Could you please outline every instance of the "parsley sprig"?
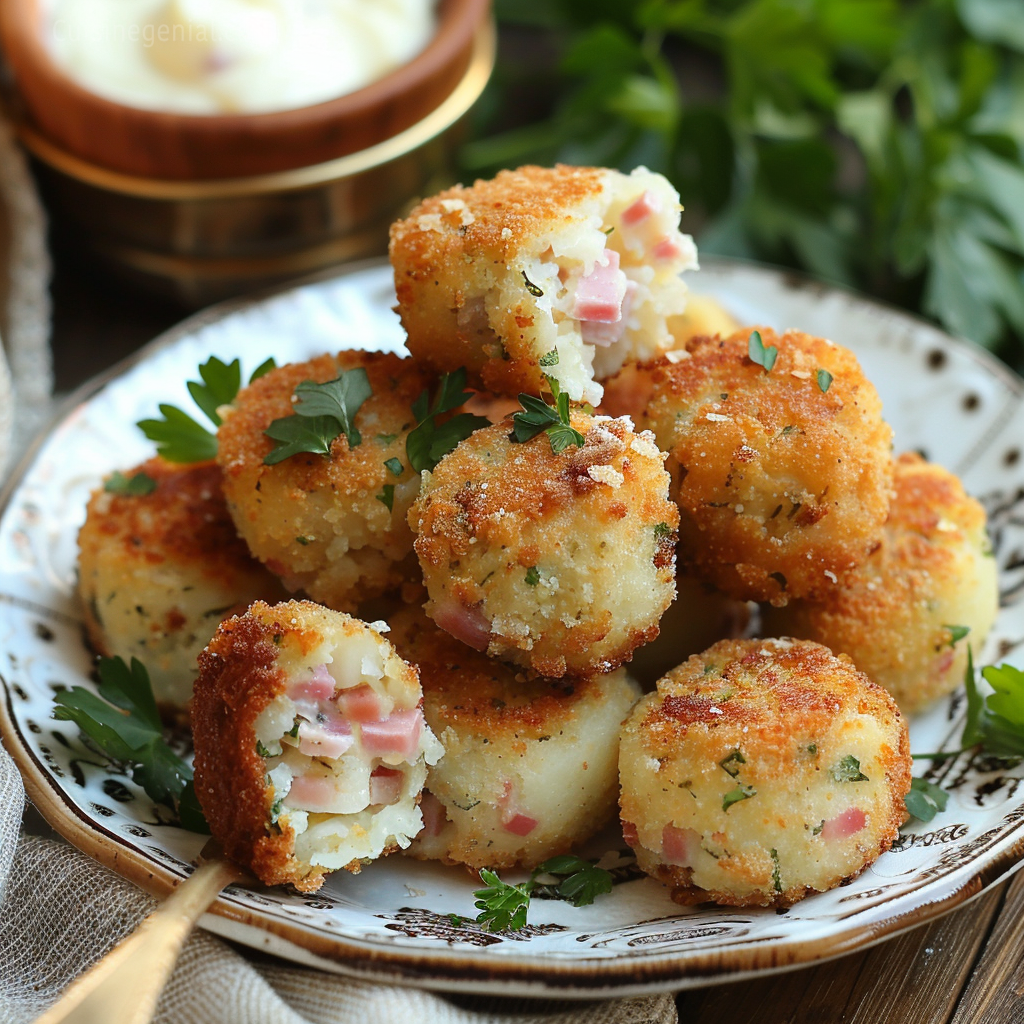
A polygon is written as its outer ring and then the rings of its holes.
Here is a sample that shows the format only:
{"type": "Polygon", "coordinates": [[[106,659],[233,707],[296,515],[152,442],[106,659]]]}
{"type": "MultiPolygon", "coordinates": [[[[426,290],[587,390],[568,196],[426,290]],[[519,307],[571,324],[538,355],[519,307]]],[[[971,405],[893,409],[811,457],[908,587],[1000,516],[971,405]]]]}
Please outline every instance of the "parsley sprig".
{"type": "Polygon", "coordinates": [[[104,484],[104,492],[114,494],[139,497],[150,494],[157,488],[157,481],[144,472],[140,471],[134,474],[129,478],[119,471],[115,471],[106,480],[104,484]]]}
{"type": "Polygon", "coordinates": [[[522,393],[518,397],[523,410],[513,415],[513,429],[510,439],[517,443],[526,443],[543,431],[549,436],[552,451],[558,455],[571,445],[582,447],[585,442],[584,435],[571,426],[569,396],[562,391],[557,380],[545,374],[554,400],[554,406],[550,405],[541,398],[522,393]]]}
{"type": "Polygon", "coordinates": [[[333,442],[344,433],[351,449],[361,444],[362,437],[354,422],[356,414],[373,392],[365,368],[357,367],[340,373],[336,379],[322,383],[306,380],[295,387],[293,414],[274,420],[263,432],[275,442],[275,446],[263,459],[265,465],[275,465],[296,454],[309,453],[330,457],[333,442]]]}
{"type": "Polygon", "coordinates": [[[409,434],[406,441],[406,451],[411,466],[416,472],[433,471],[439,461],[476,430],[489,425],[487,418],[461,412],[439,424],[439,417],[460,407],[472,396],[466,389],[466,369],[460,369],[441,375],[432,403],[428,391],[424,390],[413,404],[412,409],[417,425],[409,434]]]}
{"type": "Polygon", "coordinates": [[[475,921],[489,931],[518,930],[525,926],[531,897],[535,892],[566,901],[577,908],[592,904],[597,896],[612,891],[613,884],[611,872],[573,854],[552,857],[536,867],[527,881],[518,885],[504,882],[490,869],[481,869],[480,877],[487,887],[474,892],[475,904],[480,913],[475,921]],[[541,880],[544,876],[552,876],[557,879],[554,883],[546,883],[541,880]]]}
{"type": "Polygon", "coordinates": [[[759,331],[755,330],[750,333],[748,341],[748,358],[754,363],[763,367],[766,373],[770,373],[776,361],[779,349],[775,346],[765,346],[759,331]]]}
{"type": "MultiPolygon", "coordinates": [[[[216,435],[187,413],[175,406],[161,403],[158,407],[162,418],[141,419],[137,425],[148,439],[156,442],[158,454],[167,461],[186,464],[210,460],[217,455],[217,442],[216,435]]],[[[241,385],[241,364],[238,358],[226,364],[216,356],[212,356],[199,367],[200,381],[187,381],[188,391],[198,407],[214,427],[219,427],[222,421],[217,411],[219,407],[234,402],[241,385]]],[[[251,383],[277,366],[271,357],[264,361],[250,376],[251,383]]]]}
{"type": "Polygon", "coordinates": [[[183,827],[196,832],[210,832],[194,794],[192,769],[165,741],[147,670],[135,657],[128,666],[120,657],[106,658],[98,659],[99,695],[78,685],[55,696],[54,719],[75,722],[83,734],[111,761],[125,768],[151,799],[176,811],[183,827]]]}

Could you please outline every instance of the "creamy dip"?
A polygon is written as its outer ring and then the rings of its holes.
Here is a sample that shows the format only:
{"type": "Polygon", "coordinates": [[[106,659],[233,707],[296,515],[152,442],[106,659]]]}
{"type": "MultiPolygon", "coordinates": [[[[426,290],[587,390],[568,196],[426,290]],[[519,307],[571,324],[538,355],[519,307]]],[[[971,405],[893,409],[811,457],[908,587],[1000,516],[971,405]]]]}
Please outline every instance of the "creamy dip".
{"type": "Polygon", "coordinates": [[[63,69],[84,88],[125,105],[189,114],[254,113],[296,108],[321,102],[360,89],[421,52],[435,30],[434,0],[48,0],[45,24],[50,50],[63,69]]]}

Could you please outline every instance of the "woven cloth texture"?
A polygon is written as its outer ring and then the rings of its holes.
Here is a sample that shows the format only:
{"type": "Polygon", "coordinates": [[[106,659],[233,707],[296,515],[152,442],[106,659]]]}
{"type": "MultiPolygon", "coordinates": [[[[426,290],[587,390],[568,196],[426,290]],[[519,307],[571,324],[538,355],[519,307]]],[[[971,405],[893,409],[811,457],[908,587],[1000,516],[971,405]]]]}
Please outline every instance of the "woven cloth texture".
{"type": "MultiPolygon", "coordinates": [[[[188,941],[159,1003],[155,1021],[167,1024],[459,1024],[673,1024],[678,1018],[670,994],[604,1002],[573,1003],[490,997],[446,997],[426,991],[365,983],[240,951],[200,930],[188,941]]],[[[155,906],[155,901],[126,881],[61,841],[19,834],[24,798],[23,784],[10,756],[0,747],[0,1023],[27,1024],[56,1000],[64,988],[80,973],[105,954],[155,906]]]]}

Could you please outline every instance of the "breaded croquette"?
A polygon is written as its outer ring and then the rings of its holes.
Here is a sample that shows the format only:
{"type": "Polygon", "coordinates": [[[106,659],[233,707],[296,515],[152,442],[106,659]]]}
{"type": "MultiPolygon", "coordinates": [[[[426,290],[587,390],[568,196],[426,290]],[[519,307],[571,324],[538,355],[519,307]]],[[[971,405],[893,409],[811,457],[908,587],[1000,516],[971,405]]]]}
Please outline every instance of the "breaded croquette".
{"type": "Polygon", "coordinates": [[[416,423],[410,406],[434,378],[405,359],[390,354],[348,351],[274,369],[241,391],[218,432],[218,461],[224,471],[224,490],[234,521],[253,554],[279,575],[291,592],[301,588],[316,600],[336,609],[352,611],[357,604],[401,585],[413,563],[401,564],[411,555],[413,539],[406,522],[407,509],[419,490],[419,475],[410,468],[405,445],[409,431],[416,423]],[[302,452],[271,466],[263,462],[275,444],[264,432],[273,421],[292,414],[294,389],[308,379],[322,384],[358,367],[365,369],[372,392],[353,419],[361,440],[354,448],[343,433],[332,442],[330,456],[302,452]]]}
{"type": "Polygon", "coordinates": [[[642,699],[624,726],[620,749],[621,809],[624,833],[642,869],[672,889],[672,898],[682,905],[710,901],[733,906],[788,906],[812,892],[828,890],[859,873],[891,845],[905,817],[904,797],[911,787],[911,765],[907,725],[889,694],[855,669],[849,660],[807,640],[722,641],[659,679],[657,692],[642,699]]]}
{"type": "Polygon", "coordinates": [[[498,394],[539,393],[547,388],[544,375],[552,376],[573,401],[600,402],[601,379],[617,371],[627,359],[651,359],[672,342],[666,320],[684,311],[686,290],[679,273],[696,267],[696,250],[690,237],[679,233],[680,197],[664,177],[639,167],[631,175],[600,168],[530,166],[501,172],[492,180],[452,188],[419,204],[407,218],[392,225],[390,250],[400,313],[413,357],[446,371],[466,365],[472,382],[498,394]]]}
{"type": "Polygon", "coordinates": [[[909,714],[955,689],[964,677],[969,643],[979,652],[998,612],[997,569],[986,532],[986,513],[979,503],[966,495],[959,480],[942,467],[928,463],[915,454],[904,454],[896,461],[895,496],[880,547],[836,589],[819,602],[793,601],[784,609],[765,610],[765,630],[809,638],[850,656],[858,668],[893,695],[903,712],[909,714]]]}
{"type": "Polygon", "coordinates": [[[410,607],[392,617],[390,638],[401,655],[419,667],[426,721],[445,747],[445,756],[429,770],[422,803],[424,829],[409,848],[409,855],[479,868],[531,867],[584,841],[616,815],[618,791],[618,740],[620,725],[641,692],[623,670],[569,681],[527,680],[517,670],[471,650],[432,623],[419,608],[410,607]]]}
{"type": "Polygon", "coordinates": [[[362,863],[407,844],[423,825],[418,803],[429,763],[434,763],[444,751],[423,720],[418,674],[373,627],[343,614],[301,600],[270,606],[258,601],[243,615],[224,622],[202,655],[191,710],[195,749],[195,791],[212,832],[233,860],[251,870],[267,885],[290,883],[303,892],[317,890],[327,872],[341,868],[357,873],[362,863]]]}
{"type": "Polygon", "coordinates": [[[822,595],[840,586],[848,571],[863,562],[880,541],[892,494],[891,428],[881,419],[881,401],[851,352],[825,340],[792,330],[781,335],[763,327],[759,333],[770,371],[749,357],[752,329],[745,329],[727,338],[696,338],[686,345],[687,358],[663,361],[652,370],[653,390],[644,424],[654,430],[660,447],[671,454],[668,466],[677,476],[674,492],[681,509],[680,563],[733,598],[784,604],[791,598],[822,595]],[[772,366],[770,349],[778,354],[772,366]]]}
{"type": "Polygon", "coordinates": [[[141,491],[115,493],[99,487],[91,497],[79,536],[78,587],[90,642],[98,653],[130,660],[134,656],[146,665],[157,701],[170,715],[183,711],[191,695],[198,654],[209,641],[222,618],[258,598],[280,597],[281,586],[251,555],[238,537],[221,492],[221,470],[212,462],[178,466],[155,457],[123,475],[126,480],[139,478],[145,485],[141,491]]]}
{"type": "Polygon", "coordinates": [[[586,437],[583,447],[571,445],[559,454],[543,432],[524,444],[510,439],[511,420],[477,431],[445,457],[428,477],[408,516],[429,597],[426,609],[435,622],[469,646],[551,678],[609,670],[626,661],[637,646],[657,636],[660,617],[673,598],[677,508],[668,497],[669,478],[651,434],[633,432],[631,422],[572,413],[572,426],[586,437]]]}

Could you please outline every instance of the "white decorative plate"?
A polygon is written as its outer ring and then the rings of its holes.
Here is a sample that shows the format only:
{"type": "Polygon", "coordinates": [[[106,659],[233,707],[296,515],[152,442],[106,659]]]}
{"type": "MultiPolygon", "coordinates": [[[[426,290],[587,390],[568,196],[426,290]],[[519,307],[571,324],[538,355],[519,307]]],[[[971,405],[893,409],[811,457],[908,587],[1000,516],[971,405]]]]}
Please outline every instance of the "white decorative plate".
{"type": "MultiPolygon", "coordinates": [[[[638,874],[619,837],[609,833],[590,852],[619,852],[616,889],[587,909],[537,899],[527,930],[492,936],[472,924],[474,880],[465,872],[391,856],[354,876],[338,872],[317,895],[230,887],[201,922],[208,930],[295,961],[366,978],[461,990],[591,997],[702,985],[835,957],[919,924],[966,901],[1013,870],[1024,852],[1024,769],[962,755],[942,769],[942,782],[952,793],[947,810],[931,823],[908,826],[891,852],[846,886],[802,901],[787,912],[677,907],[659,884],[638,874]]],[[[89,492],[107,471],[132,465],[150,454],[148,444],[132,425],[163,401],[188,404],[185,382],[211,353],[253,368],[271,353],[282,363],[345,347],[399,349],[402,340],[387,266],[374,265],[253,303],[235,303],[198,316],[147,348],[115,376],[84,388],[7,489],[0,524],[0,673],[5,699],[0,720],[5,744],[20,764],[33,799],[56,828],[88,853],[155,893],[165,893],[189,872],[204,839],[162,822],[165,817],[126,776],[112,771],[82,745],[74,725],[49,718],[55,689],[87,682],[92,658],[84,645],[74,586],[77,532],[89,492]]],[[[694,289],[717,296],[742,322],[800,328],[852,347],[880,391],[900,449],[916,449],[958,473],[989,509],[1005,605],[981,660],[1024,660],[1024,466],[1024,385],[992,359],[909,317],[857,297],[755,266],[714,262],[690,279],[694,289]]],[[[960,699],[956,696],[912,723],[912,748],[928,751],[959,735],[960,699]]]]}

